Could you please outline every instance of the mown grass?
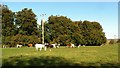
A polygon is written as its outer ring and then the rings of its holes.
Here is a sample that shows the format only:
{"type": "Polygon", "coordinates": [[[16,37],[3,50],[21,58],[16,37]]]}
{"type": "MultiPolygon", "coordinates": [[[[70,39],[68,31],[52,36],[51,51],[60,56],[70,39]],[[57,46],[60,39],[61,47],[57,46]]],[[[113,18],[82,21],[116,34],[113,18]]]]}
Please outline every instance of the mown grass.
{"type": "Polygon", "coordinates": [[[88,46],[84,47],[82,46],[79,48],[68,48],[62,47],[54,49],[51,50],[53,51],[49,51],[47,48],[47,51],[41,50],[43,51],[36,51],[34,47],[32,48],[25,47],[21,48],[6,48],[2,49],[2,63],[3,67],[8,65],[11,66],[65,66],[63,65],[70,66],[112,66],[117,67],[118,63],[118,45],[116,44],[114,45],[97,46],[88,46]]]}

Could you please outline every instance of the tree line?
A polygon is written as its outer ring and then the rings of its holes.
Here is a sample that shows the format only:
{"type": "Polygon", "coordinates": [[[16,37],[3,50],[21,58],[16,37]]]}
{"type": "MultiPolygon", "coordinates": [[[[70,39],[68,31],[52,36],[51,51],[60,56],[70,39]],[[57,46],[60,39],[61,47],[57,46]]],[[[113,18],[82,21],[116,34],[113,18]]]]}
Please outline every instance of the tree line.
{"type": "MultiPolygon", "coordinates": [[[[45,28],[45,43],[58,43],[64,45],[68,44],[73,43],[76,45],[80,44],[85,45],[100,45],[105,43],[106,41],[105,32],[104,34],[103,29],[99,22],[94,22],[96,21],[91,22],[86,20],[84,21],[73,21],[65,16],[54,16],[52,15],[48,17],[48,22],[47,20],[44,24],[45,28]]],[[[37,22],[36,14],[32,11],[32,9],[25,8],[17,12],[14,12],[7,7],[6,5],[2,5],[2,43],[11,46],[15,46],[17,44],[27,44],[31,43],[33,44],[38,43],[42,43],[41,40],[42,32],[41,25],[38,25],[37,22]]]]}

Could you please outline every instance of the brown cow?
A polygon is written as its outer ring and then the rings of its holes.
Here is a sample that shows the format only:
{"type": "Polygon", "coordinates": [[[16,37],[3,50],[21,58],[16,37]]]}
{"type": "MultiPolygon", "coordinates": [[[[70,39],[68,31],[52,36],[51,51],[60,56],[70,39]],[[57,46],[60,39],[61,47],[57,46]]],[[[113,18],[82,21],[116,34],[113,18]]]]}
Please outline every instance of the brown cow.
{"type": "Polygon", "coordinates": [[[32,44],[28,44],[28,47],[32,47],[33,45],[32,44]]]}
{"type": "Polygon", "coordinates": [[[73,44],[67,44],[67,46],[65,47],[70,48],[74,48],[76,46],[73,44]]]}
{"type": "Polygon", "coordinates": [[[71,44],[67,44],[67,46],[65,47],[70,48],[71,46],[71,44]]]}

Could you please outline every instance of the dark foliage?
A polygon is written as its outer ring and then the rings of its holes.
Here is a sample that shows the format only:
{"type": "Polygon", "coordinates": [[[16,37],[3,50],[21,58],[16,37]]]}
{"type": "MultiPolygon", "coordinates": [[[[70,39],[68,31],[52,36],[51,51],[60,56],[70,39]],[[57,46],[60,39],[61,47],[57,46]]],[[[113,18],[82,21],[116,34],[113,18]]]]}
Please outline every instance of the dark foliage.
{"type": "Polygon", "coordinates": [[[13,12],[10,10],[9,9],[6,5],[3,5],[2,8],[2,35],[5,36],[13,36],[15,32],[14,31],[15,26],[14,23],[14,12],[13,12]]]}
{"type": "Polygon", "coordinates": [[[57,43],[65,44],[74,43],[76,45],[80,44],[85,45],[100,45],[106,42],[106,40],[105,33],[104,33],[101,25],[97,22],[83,21],[84,22],[80,21],[70,21],[72,20],[68,18],[63,16],[50,16],[48,21],[49,22],[45,24],[45,40],[46,38],[45,42],[47,42],[49,39],[49,42],[54,43],[58,42],[57,43]]]}
{"type": "Polygon", "coordinates": [[[8,47],[14,47],[18,44],[20,44],[24,46],[29,44],[32,43],[33,45],[37,43],[41,43],[41,39],[35,36],[30,36],[18,34],[19,35],[13,36],[6,36],[3,41],[4,44],[8,45],[8,47]]]}

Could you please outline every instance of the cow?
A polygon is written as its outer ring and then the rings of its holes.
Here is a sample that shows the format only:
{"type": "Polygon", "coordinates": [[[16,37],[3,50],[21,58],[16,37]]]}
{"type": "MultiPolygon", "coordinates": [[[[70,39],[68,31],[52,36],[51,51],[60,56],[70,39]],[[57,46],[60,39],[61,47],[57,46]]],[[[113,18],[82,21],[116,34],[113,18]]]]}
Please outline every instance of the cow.
{"type": "Polygon", "coordinates": [[[3,48],[6,48],[6,45],[3,45],[3,48]]]}
{"type": "Polygon", "coordinates": [[[50,44],[54,47],[52,48],[56,48],[56,45],[58,44],[50,44]]]}
{"type": "Polygon", "coordinates": [[[56,48],[59,48],[60,46],[60,44],[58,44],[57,43],[56,48]]]}
{"type": "Polygon", "coordinates": [[[67,44],[67,46],[65,47],[70,48],[71,44],[67,44]]]}
{"type": "Polygon", "coordinates": [[[67,44],[67,46],[65,47],[70,48],[74,48],[76,46],[73,44],[67,44]]]}
{"type": "Polygon", "coordinates": [[[18,44],[17,43],[17,48],[21,48],[23,46],[18,44]]]}
{"type": "Polygon", "coordinates": [[[79,44],[75,45],[79,48],[81,45],[82,44],[79,44]]]}
{"type": "Polygon", "coordinates": [[[33,45],[32,44],[28,44],[28,47],[32,47],[33,45]]]}
{"type": "Polygon", "coordinates": [[[59,48],[60,46],[61,45],[56,43],[54,44],[50,44],[53,45],[53,48],[59,48]]]}
{"type": "Polygon", "coordinates": [[[37,51],[40,49],[40,52],[44,47],[45,52],[46,51],[46,47],[45,44],[35,44],[35,47],[37,51]]]}
{"type": "Polygon", "coordinates": [[[52,50],[50,49],[54,47],[54,46],[50,44],[49,44],[44,45],[48,48],[49,48],[50,52],[52,50]]]}
{"type": "Polygon", "coordinates": [[[71,44],[71,48],[74,48],[76,46],[73,44],[71,44]]]}

